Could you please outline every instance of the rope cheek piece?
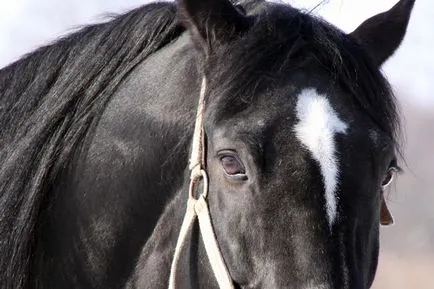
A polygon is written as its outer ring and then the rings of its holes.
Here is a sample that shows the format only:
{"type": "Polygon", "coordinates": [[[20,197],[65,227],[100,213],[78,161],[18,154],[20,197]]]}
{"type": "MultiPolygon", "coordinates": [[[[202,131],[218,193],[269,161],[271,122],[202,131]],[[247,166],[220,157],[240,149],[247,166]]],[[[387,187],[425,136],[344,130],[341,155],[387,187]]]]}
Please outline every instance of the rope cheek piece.
{"type": "Polygon", "coordinates": [[[193,137],[191,158],[189,168],[191,172],[187,206],[183,221],[178,238],[173,259],[171,265],[168,289],[176,289],[176,281],[177,269],[181,253],[186,241],[187,234],[197,217],[199,224],[199,228],[211,266],[220,289],[234,289],[233,283],[218,245],[211,221],[210,213],[208,208],[207,199],[209,188],[209,181],[205,163],[205,152],[203,123],[205,102],[206,82],[205,76],[202,81],[193,137]],[[203,192],[196,198],[194,197],[195,190],[201,181],[203,181],[203,192]]]}

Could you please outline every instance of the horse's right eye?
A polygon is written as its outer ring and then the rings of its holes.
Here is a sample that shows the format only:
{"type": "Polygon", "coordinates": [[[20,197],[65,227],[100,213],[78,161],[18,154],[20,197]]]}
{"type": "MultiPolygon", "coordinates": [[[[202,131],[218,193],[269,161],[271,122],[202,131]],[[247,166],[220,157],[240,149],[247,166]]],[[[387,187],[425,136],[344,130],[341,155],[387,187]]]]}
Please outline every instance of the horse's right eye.
{"type": "Polygon", "coordinates": [[[398,169],[395,167],[390,167],[385,174],[385,175],[382,181],[382,187],[385,188],[389,186],[392,182],[396,173],[397,173],[398,169]]]}
{"type": "Polygon", "coordinates": [[[220,160],[223,167],[223,168],[227,174],[232,176],[235,175],[241,175],[245,174],[245,169],[243,165],[241,163],[235,156],[229,155],[225,155],[220,158],[220,160]]]}

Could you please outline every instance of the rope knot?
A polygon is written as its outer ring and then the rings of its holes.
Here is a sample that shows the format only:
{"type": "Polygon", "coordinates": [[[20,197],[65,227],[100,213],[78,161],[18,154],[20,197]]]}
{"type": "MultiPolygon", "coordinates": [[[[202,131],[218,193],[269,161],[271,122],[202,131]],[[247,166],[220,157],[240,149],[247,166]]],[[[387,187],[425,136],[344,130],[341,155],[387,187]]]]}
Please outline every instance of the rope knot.
{"type": "Polygon", "coordinates": [[[207,172],[198,165],[192,169],[190,178],[189,195],[189,199],[196,199],[196,200],[201,196],[205,197],[206,199],[208,193],[209,183],[207,172]],[[203,179],[203,189],[201,194],[196,198],[195,195],[195,191],[198,186],[203,179]]]}

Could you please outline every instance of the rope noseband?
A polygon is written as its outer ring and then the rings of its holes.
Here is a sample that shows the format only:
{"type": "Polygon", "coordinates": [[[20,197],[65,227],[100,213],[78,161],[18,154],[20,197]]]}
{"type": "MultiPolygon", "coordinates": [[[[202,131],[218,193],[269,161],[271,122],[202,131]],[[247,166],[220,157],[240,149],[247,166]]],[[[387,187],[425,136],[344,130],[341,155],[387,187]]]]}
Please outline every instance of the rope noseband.
{"type": "Polygon", "coordinates": [[[176,289],[176,274],[181,252],[185,244],[187,235],[197,216],[199,223],[199,228],[211,266],[219,286],[222,289],[234,289],[233,283],[217,243],[216,237],[213,229],[207,202],[207,198],[209,186],[208,177],[205,164],[205,152],[203,123],[205,102],[206,82],[205,76],[202,81],[194,132],[192,146],[192,150],[189,167],[191,172],[190,181],[189,192],[186,211],[178,238],[170,271],[169,284],[168,289],[176,289]],[[201,181],[203,181],[203,190],[199,197],[195,199],[194,194],[196,188],[201,181]]]}

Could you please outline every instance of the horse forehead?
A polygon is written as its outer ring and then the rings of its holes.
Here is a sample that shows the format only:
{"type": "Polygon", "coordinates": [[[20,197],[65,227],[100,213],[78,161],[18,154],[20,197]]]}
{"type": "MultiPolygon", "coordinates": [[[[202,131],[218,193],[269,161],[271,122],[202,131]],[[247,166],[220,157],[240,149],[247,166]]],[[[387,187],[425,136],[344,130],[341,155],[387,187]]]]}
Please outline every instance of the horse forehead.
{"type": "Polygon", "coordinates": [[[295,108],[296,120],[294,127],[296,137],[303,147],[308,151],[310,155],[318,164],[321,172],[325,195],[327,216],[330,227],[332,227],[337,216],[337,207],[338,199],[337,192],[340,162],[335,140],[338,134],[347,135],[348,123],[344,122],[332,106],[327,95],[321,94],[314,88],[305,88],[298,94],[295,108]]]}

